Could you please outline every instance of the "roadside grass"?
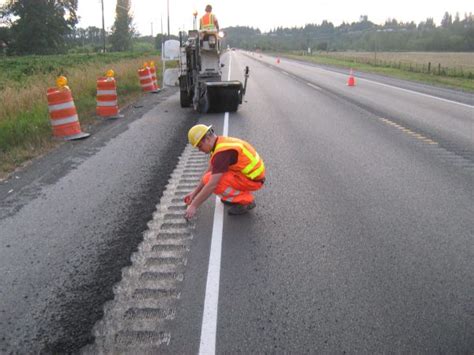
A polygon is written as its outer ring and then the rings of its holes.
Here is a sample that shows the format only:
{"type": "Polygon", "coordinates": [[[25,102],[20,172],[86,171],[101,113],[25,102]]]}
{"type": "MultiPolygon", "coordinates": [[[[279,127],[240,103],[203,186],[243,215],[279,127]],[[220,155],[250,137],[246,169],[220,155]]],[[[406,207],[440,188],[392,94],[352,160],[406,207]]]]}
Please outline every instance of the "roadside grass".
{"type": "Polygon", "coordinates": [[[356,71],[380,74],[397,78],[451,88],[463,90],[469,92],[474,92],[474,80],[464,77],[455,77],[413,72],[390,67],[381,66],[377,66],[345,59],[337,58],[320,54],[311,56],[291,54],[284,54],[285,57],[311,62],[319,64],[328,65],[347,69],[351,68],[356,71]]]}
{"type": "MultiPolygon", "coordinates": [[[[42,62],[45,67],[38,66],[42,69],[26,77],[18,76],[18,73],[10,74],[10,79],[2,82],[0,92],[0,180],[27,161],[45,153],[63,142],[53,138],[49,118],[46,95],[47,87],[55,87],[55,80],[58,75],[66,75],[71,89],[82,130],[88,125],[93,125],[100,121],[96,117],[96,81],[99,76],[103,76],[106,70],[113,69],[117,80],[119,108],[124,107],[141,95],[141,89],[136,70],[142,66],[144,61],[155,60],[157,70],[160,74],[161,66],[158,53],[153,55],[129,56],[125,55],[107,58],[96,58],[79,61],[75,65],[70,57],[64,62],[70,62],[72,66],[61,72],[52,69],[46,61],[42,62]],[[16,81],[17,76],[22,79],[16,81]]],[[[28,57],[18,59],[22,66],[28,57]]],[[[2,78],[8,77],[4,72],[2,78]]]]}
{"type": "Polygon", "coordinates": [[[2,57],[0,61],[0,90],[12,85],[19,86],[26,86],[32,77],[39,74],[68,75],[70,70],[82,65],[102,65],[116,63],[123,60],[142,58],[149,56],[156,55],[156,52],[115,52],[106,54],[90,53],[39,56],[35,55],[16,57],[2,57]]]}

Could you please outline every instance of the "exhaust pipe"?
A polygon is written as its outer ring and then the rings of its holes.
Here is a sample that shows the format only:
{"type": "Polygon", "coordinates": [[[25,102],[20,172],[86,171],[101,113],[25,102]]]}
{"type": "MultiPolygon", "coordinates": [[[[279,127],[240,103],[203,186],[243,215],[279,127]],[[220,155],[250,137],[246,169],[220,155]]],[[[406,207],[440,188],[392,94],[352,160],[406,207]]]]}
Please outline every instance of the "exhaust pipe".
{"type": "MultiPolygon", "coordinates": [[[[245,94],[246,92],[247,81],[249,76],[249,68],[247,65],[244,71],[244,83],[242,91],[242,96],[241,94],[242,98],[245,94]]],[[[242,104],[242,101],[241,102],[242,104]]]]}

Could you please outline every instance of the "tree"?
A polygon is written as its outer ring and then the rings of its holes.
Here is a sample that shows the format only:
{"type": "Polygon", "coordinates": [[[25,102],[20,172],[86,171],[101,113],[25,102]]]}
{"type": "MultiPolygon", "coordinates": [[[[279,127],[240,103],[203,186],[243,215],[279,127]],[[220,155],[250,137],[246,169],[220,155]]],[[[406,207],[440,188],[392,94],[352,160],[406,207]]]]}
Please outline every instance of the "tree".
{"type": "Polygon", "coordinates": [[[64,52],[66,48],[66,36],[70,34],[78,21],[76,14],[77,8],[77,0],[9,0],[2,10],[2,17],[11,19],[12,42],[13,50],[18,54],[48,54],[64,52]]]}
{"type": "Polygon", "coordinates": [[[436,26],[434,22],[433,18],[427,18],[425,22],[421,22],[418,26],[419,29],[424,30],[432,30],[436,28],[436,26]]]}
{"type": "Polygon", "coordinates": [[[444,28],[447,28],[452,25],[452,16],[447,12],[445,12],[444,16],[441,22],[441,26],[444,28]]]}
{"type": "Polygon", "coordinates": [[[69,41],[70,47],[82,47],[82,49],[92,50],[97,51],[102,50],[103,46],[102,35],[102,29],[94,26],[90,26],[86,28],[76,28],[71,35],[69,41]]]}
{"type": "Polygon", "coordinates": [[[112,46],[112,51],[126,51],[131,49],[132,45],[132,38],[134,33],[134,29],[132,23],[133,20],[130,14],[130,0],[117,0],[115,21],[112,30],[113,32],[110,38],[110,42],[112,46]]]}

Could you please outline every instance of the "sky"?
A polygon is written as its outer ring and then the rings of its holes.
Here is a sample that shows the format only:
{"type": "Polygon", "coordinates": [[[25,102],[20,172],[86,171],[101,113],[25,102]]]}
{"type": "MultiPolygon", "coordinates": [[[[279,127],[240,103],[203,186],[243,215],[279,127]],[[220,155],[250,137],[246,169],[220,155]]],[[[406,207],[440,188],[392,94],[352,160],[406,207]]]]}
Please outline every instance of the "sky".
{"type": "MultiPolygon", "coordinates": [[[[367,15],[369,20],[377,24],[383,24],[388,19],[395,19],[400,22],[409,22],[413,21],[417,24],[429,17],[433,18],[435,23],[439,25],[446,10],[454,16],[458,11],[462,19],[465,13],[474,13],[474,0],[451,0],[446,2],[437,0],[343,0],[293,0],[289,1],[247,0],[213,0],[204,1],[196,0],[131,0],[135,28],[141,35],[150,35],[153,28],[153,35],[160,33],[163,25],[163,31],[167,33],[167,5],[169,1],[170,32],[177,35],[179,30],[188,30],[193,28],[193,11],[198,10],[198,17],[203,15],[205,6],[209,3],[213,6],[213,12],[217,16],[221,28],[233,26],[246,26],[258,28],[264,33],[279,26],[284,27],[301,27],[309,23],[319,24],[324,20],[331,22],[338,27],[343,22],[358,22],[361,15],[367,15]]],[[[101,12],[101,0],[78,0],[78,15],[80,19],[79,26],[84,28],[90,26],[102,27],[101,12]]],[[[114,21],[116,0],[103,0],[105,9],[105,26],[109,30],[114,21]]],[[[0,0],[1,5],[7,0],[0,0]]]]}

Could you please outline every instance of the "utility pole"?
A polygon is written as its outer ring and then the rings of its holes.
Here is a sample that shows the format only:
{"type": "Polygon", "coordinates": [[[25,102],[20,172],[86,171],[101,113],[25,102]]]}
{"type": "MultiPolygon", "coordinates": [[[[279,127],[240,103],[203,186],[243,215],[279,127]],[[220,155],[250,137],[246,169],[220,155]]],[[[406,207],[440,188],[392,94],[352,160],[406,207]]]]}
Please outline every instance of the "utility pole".
{"type": "Polygon", "coordinates": [[[169,0],[167,0],[167,9],[168,25],[168,40],[170,37],[170,26],[169,11],[169,0]]]}
{"type": "Polygon", "coordinates": [[[106,38],[105,27],[104,10],[104,0],[101,0],[102,10],[102,27],[103,45],[103,53],[105,53],[106,49],[106,38]]]}

